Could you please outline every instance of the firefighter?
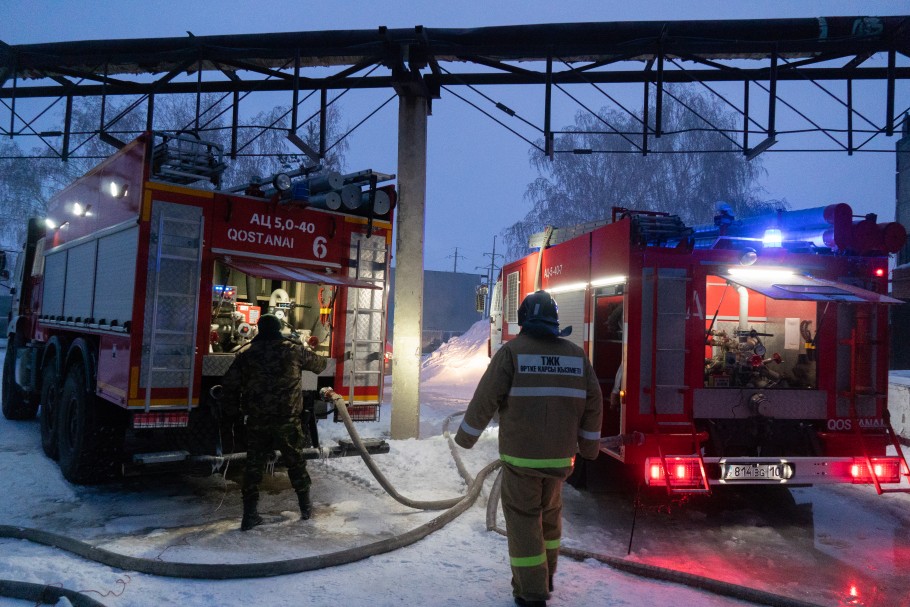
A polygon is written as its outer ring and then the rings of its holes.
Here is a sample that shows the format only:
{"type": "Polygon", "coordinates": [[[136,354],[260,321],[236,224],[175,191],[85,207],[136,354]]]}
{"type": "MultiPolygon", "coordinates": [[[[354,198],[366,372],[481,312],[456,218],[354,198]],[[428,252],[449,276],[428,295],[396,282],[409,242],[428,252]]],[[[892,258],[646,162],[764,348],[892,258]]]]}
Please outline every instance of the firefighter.
{"type": "Polygon", "coordinates": [[[480,381],[455,437],[456,443],[465,448],[471,448],[495,414],[499,414],[499,448],[502,465],[502,503],[506,522],[514,601],[521,606],[545,606],[552,592],[561,534],[562,485],[572,470],[576,453],[589,460],[598,456],[603,406],[601,388],[583,349],[561,337],[556,303],[546,291],[537,291],[524,299],[518,311],[519,336],[505,344],[494,356],[480,381]]]}
{"type": "Polygon", "coordinates": [[[302,407],[301,372],[305,370],[319,374],[327,365],[326,358],[319,356],[300,343],[284,338],[281,333],[282,323],[277,316],[266,314],[258,320],[258,330],[249,347],[237,356],[223,379],[223,405],[225,413],[246,416],[247,457],[242,486],[243,514],[240,530],[246,531],[264,522],[258,511],[259,487],[268,461],[276,449],[280,451],[287,464],[287,472],[298,499],[302,520],[309,519],[312,513],[310,490],[311,481],[301,452],[305,445],[305,437],[301,424],[302,407]]]}

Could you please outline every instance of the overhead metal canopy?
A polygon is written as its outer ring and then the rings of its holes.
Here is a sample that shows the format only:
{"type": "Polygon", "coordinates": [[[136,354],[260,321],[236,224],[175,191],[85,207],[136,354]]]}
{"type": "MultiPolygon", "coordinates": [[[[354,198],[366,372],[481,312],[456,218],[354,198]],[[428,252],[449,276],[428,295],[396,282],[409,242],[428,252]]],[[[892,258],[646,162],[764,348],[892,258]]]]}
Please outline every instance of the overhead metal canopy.
{"type": "MultiPolygon", "coordinates": [[[[877,134],[893,135],[896,117],[906,110],[904,99],[896,100],[896,82],[910,79],[910,17],[826,17],[794,19],[550,24],[455,29],[435,28],[352,30],[205,36],[124,40],[106,40],[14,45],[0,44],[0,136],[39,136],[56,157],[68,159],[71,109],[74,97],[138,96],[132,107],[145,102],[147,109],[146,129],[154,128],[154,98],[166,94],[196,94],[198,130],[201,94],[234,92],[231,157],[237,157],[238,93],[293,92],[291,134],[300,126],[297,120],[298,91],[322,91],[321,114],[325,113],[328,89],[393,89],[398,93],[439,99],[443,90],[490,85],[538,84],[546,87],[543,125],[531,125],[544,136],[543,153],[573,152],[555,149],[551,118],[552,90],[570,84],[645,83],[645,108],[650,94],[656,103],[655,116],[645,117],[640,152],[649,154],[648,137],[662,135],[661,115],[666,83],[698,83],[744,116],[738,148],[750,157],[765,150],[781,132],[775,123],[775,108],[786,106],[804,119],[806,130],[824,133],[838,151],[866,151],[877,134]],[[814,107],[797,109],[778,95],[777,82],[794,81],[819,86],[821,81],[846,82],[847,92],[827,93],[846,108],[836,127],[820,126],[825,120],[811,117],[814,107]],[[870,118],[853,108],[853,81],[883,80],[884,107],[870,118]],[[711,87],[710,82],[744,82],[742,94],[732,102],[711,87]],[[763,89],[752,103],[768,105],[767,121],[761,125],[749,108],[750,85],[763,89]],[[28,106],[41,98],[67,100],[64,116],[54,118],[48,107],[28,106]],[[866,63],[875,54],[886,54],[887,66],[866,63]],[[43,133],[64,135],[61,144],[49,142],[43,133]],[[764,140],[750,148],[750,133],[764,140]],[[866,135],[866,141],[853,142],[854,133],[866,135]],[[49,120],[63,124],[47,128],[49,120]]],[[[101,120],[97,134],[113,145],[116,118],[101,120]]],[[[705,129],[719,132],[732,141],[729,131],[708,123],[705,129]]],[[[313,157],[325,154],[325,141],[319,150],[300,148],[313,157]]],[[[516,112],[502,103],[492,104],[513,118],[516,112]]]]}
{"type": "Polygon", "coordinates": [[[192,62],[192,70],[224,70],[256,68],[284,69],[293,64],[298,50],[300,67],[332,66],[383,63],[392,68],[406,58],[410,63],[453,62],[481,63],[544,61],[555,56],[566,62],[610,63],[653,60],[660,54],[706,60],[759,59],[768,57],[829,59],[895,50],[906,54],[910,48],[907,17],[822,17],[813,19],[587,23],[506,26],[465,29],[444,29],[417,27],[413,29],[343,30],[312,32],[202,36],[174,38],[87,41],[21,45],[0,47],[0,61],[4,66],[6,77],[33,78],[97,74],[99,66],[106,66],[106,75],[156,73],[187,70],[186,62],[192,62]],[[400,56],[402,47],[411,50],[408,57],[400,56]]]}

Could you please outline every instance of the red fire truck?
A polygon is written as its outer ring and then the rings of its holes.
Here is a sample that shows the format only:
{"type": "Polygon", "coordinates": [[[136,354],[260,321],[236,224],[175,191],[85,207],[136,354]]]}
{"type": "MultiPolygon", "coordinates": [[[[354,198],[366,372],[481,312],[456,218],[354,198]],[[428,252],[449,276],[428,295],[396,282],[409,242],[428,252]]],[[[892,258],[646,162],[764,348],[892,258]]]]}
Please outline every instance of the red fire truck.
{"type": "Polygon", "coordinates": [[[531,241],[539,252],[505,265],[493,295],[491,350],[518,334],[517,309],[523,297],[537,289],[547,289],[558,302],[561,325],[575,329],[569,337],[588,352],[606,397],[617,388],[619,405],[605,404],[603,436],[638,431],[647,435],[643,444],[601,450],[650,486],[665,487],[670,493],[709,493],[715,486],[745,484],[871,483],[880,492],[906,487],[907,465],[890,424],[888,410],[888,305],[901,302],[887,296],[888,254],[899,250],[907,238],[900,223],[878,223],[874,214],[857,219],[847,204],[802,211],[777,212],[738,221],[724,204],[712,225],[690,228],[675,216],[614,208],[612,220],[543,233],[531,241]]]}
{"type": "MultiPolygon", "coordinates": [[[[331,360],[322,375],[303,374],[313,458],[354,453],[348,444],[320,449],[315,419],[331,413],[314,395],[328,385],[348,400],[353,419],[377,420],[382,395],[389,256],[395,187],[377,185],[395,177],[375,172],[306,174],[301,170],[233,188],[219,189],[224,163],[220,147],[191,136],[148,132],[129,144],[50,200],[47,217],[29,221],[26,245],[18,258],[3,377],[3,414],[10,419],[27,419],[39,414],[43,450],[58,461],[65,477],[74,482],[94,482],[118,470],[187,460],[221,462],[243,450],[243,430],[220,418],[213,391],[240,349],[255,336],[259,314],[272,313],[283,319],[289,333],[331,360]]],[[[371,450],[386,453],[388,444],[372,440],[371,450]]]]}

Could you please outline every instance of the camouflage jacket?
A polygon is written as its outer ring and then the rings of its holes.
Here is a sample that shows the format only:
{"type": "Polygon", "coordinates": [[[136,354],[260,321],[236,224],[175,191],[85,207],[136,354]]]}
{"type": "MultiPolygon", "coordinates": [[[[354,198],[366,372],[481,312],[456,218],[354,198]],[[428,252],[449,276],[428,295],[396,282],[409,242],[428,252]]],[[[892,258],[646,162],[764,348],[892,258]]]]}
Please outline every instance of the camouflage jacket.
{"type": "Polygon", "coordinates": [[[237,415],[240,411],[254,420],[297,417],[302,412],[301,372],[305,370],[319,374],[327,366],[327,359],[314,353],[299,343],[284,339],[254,339],[250,346],[238,354],[222,381],[223,389],[222,407],[226,415],[237,415]]]}

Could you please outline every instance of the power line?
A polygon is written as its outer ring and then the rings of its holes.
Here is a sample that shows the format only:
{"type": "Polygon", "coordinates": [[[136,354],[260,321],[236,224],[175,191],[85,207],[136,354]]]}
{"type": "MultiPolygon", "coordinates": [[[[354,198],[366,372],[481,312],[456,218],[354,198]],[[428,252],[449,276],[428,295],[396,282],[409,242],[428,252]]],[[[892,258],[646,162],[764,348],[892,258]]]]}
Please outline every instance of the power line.
{"type": "Polygon", "coordinates": [[[453,272],[457,272],[457,265],[459,257],[463,258],[464,260],[465,256],[458,253],[458,247],[456,247],[455,250],[454,254],[452,255],[447,256],[447,260],[449,258],[454,258],[454,263],[453,272]]]}

